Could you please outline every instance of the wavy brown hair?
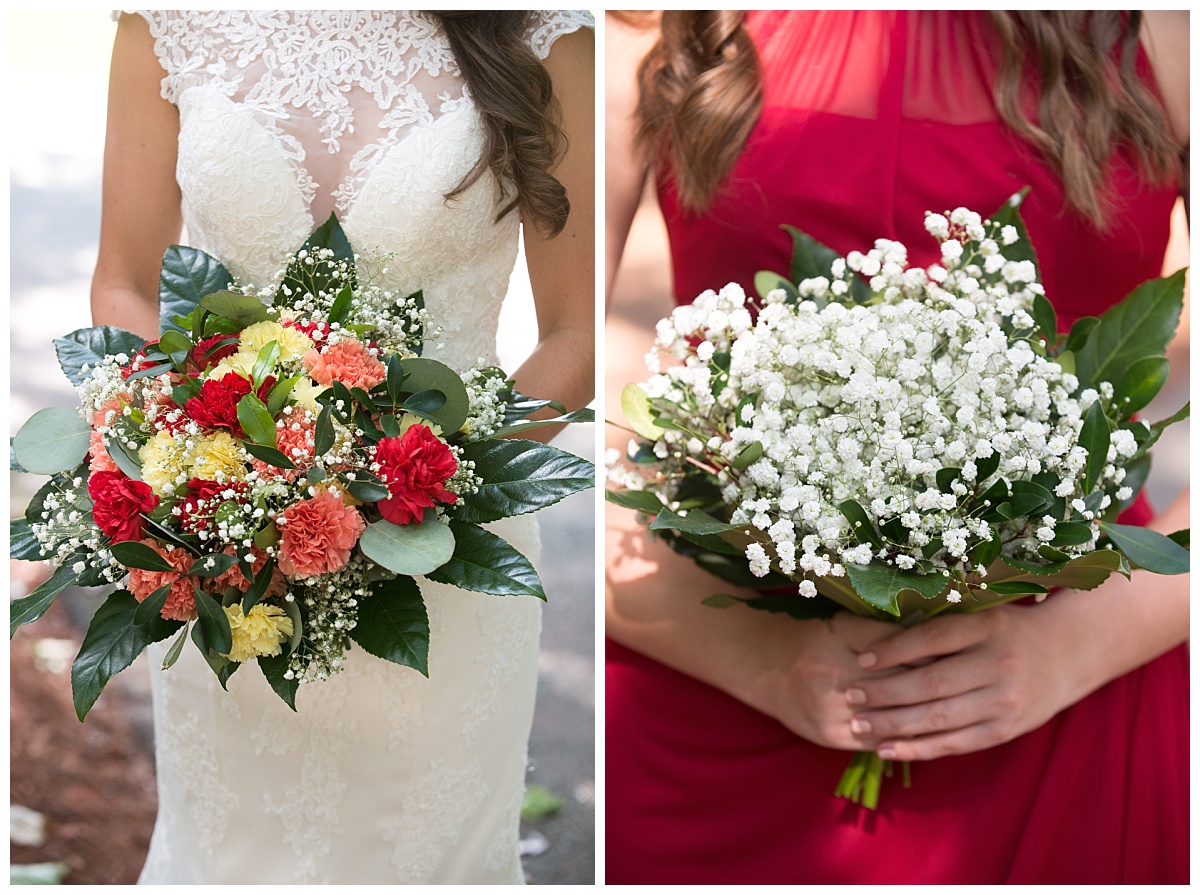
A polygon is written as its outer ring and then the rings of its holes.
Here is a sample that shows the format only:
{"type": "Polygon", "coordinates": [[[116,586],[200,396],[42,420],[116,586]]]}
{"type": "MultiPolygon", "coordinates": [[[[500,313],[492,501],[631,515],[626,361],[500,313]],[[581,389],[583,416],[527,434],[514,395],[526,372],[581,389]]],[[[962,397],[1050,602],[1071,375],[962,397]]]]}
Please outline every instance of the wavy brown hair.
{"type": "MultiPolygon", "coordinates": [[[[1137,75],[1136,64],[1141,13],[1112,11],[991,11],[1003,50],[993,91],[998,114],[1010,128],[1034,145],[1061,177],[1068,206],[1102,228],[1111,202],[1106,193],[1106,167],[1115,145],[1131,146],[1138,156],[1142,177],[1157,184],[1180,173],[1181,146],[1171,135],[1161,103],[1137,75]],[[1032,71],[1038,78],[1039,99],[1036,125],[1020,106],[1021,89],[1032,71]]],[[[655,164],[670,163],[683,208],[699,214],[712,203],[724,178],[730,173],[762,110],[761,80],[757,55],[744,26],[745,11],[663,11],[660,36],[639,69],[638,143],[655,164]]]]}
{"type": "Polygon", "coordinates": [[[559,124],[560,112],[549,75],[541,61],[522,39],[530,19],[530,11],[433,11],[429,14],[443,27],[472,99],[484,123],[484,146],[478,163],[445,198],[452,199],[463,193],[490,169],[503,191],[497,221],[517,208],[547,236],[556,236],[564,227],[571,209],[564,187],[550,172],[565,150],[566,138],[559,124]]]}

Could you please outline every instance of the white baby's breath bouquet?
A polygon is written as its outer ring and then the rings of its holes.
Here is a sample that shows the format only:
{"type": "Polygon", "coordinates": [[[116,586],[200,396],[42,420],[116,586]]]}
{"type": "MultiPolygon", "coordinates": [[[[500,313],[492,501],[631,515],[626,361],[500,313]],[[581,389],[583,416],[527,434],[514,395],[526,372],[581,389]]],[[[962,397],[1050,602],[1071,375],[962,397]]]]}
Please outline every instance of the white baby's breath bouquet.
{"type": "MultiPolygon", "coordinates": [[[[1040,600],[1054,587],[1093,589],[1115,571],[1128,575],[1133,566],[1171,575],[1188,571],[1187,532],[1166,536],[1114,520],[1138,493],[1149,469],[1149,450],[1166,426],[1187,416],[1188,408],[1151,425],[1134,417],[1159,391],[1169,370],[1164,351],[1179,322],[1184,273],[1145,283],[1099,318],[1082,318],[1061,336],[1019,213],[1020,193],[988,221],[968,209],[926,215],[925,228],[941,245],[941,264],[910,268],[905,245],[879,239],[871,251],[841,257],[791,227],[795,248],[790,277],[760,272],[755,284],[763,300],[755,307],[737,284],[703,294],[659,323],[647,382],[626,387],[621,403],[633,434],[626,465],[610,459],[610,500],[645,513],[651,530],[725,580],[763,592],[754,599],[711,596],[711,605],[739,603],[804,618],[844,610],[910,625],[946,611],[974,611],[1029,596],[1040,600]]],[[[875,808],[882,776],[892,768],[872,753],[856,753],[836,793],[875,808]]]]}

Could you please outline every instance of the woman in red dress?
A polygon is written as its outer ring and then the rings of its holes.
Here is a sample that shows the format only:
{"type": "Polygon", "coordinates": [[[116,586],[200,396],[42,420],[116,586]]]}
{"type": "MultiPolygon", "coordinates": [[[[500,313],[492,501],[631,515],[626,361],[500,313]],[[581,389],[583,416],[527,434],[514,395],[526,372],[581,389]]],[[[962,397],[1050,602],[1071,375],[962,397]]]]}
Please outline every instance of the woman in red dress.
{"type": "MultiPolygon", "coordinates": [[[[1064,591],[1037,605],[1012,604],[974,615],[944,615],[909,630],[841,613],[829,621],[798,621],[768,613],[705,608],[700,598],[729,588],[643,534],[630,512],[609,506],[605,807],[606,883],[1176,883],[1188,880],[1188,576],[1163,578],[1139,571],[1087,593],[1064,591]],[[890,781],[874,813],[832,795],[850,753],[863,748],[912,765],[912,788],[890,781]]],[[[646,173],[653,170],[670,241],[676,300],[735,281],[749,286],[758,269],[786,270],[791,244],[778,225],[795,224],[843,255],[885,237],[905,243],[915,266],[937,261],[937,244],[923,232],[923,212],[965,206],[986,214],[1025,186],[1032,188],[1022,210],[1061,329],[1122,299],[1136,284],[1160,274],[1187,143],[1187,14],[920,12],[716,12],[666,13],[660,27],[610,20],[607,200],[610,288],[646,173]],[[659,38],[638,109],[635,71],[659,38]]],[[[1143,499],[1126,517],[1168,532],[1188,526],[1186,499],[1154,518],[1143,499]]]]}

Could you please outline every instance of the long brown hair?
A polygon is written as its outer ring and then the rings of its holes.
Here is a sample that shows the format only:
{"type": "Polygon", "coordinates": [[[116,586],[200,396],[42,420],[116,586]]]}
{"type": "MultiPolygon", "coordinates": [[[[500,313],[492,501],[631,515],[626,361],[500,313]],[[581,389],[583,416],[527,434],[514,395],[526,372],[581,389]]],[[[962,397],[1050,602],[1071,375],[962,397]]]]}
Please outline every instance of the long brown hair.
{"type": "MultiPolygon", "coordinates": [[[[1136,151],[1143,179],[1158,184],[1179,173],[1181,146],[1170,134],[1163,107],[1137,74],[1136,61],[1141,14],[1115,11],[991,11],[991,18],[1000,36],[1002,54],[993,92],[998,114],[1007,125],[1038,148],[1063,181],[1067,206],[1102,227],[1109,202],[1105,192],[1106,167],[1115,145],[1128,145],[1136,151]],[[1038,124],[1034,124],[1020,104],[1021,89],[1031,67],[1039,77],[1038,124]]],[[[660,37],[639,69],[638,141],[654,163],[669,161],[683,207],[696,214],[711,205],[724,178],[731,170],[762,110],[761,79],[757,56],[744,24],[745,11],[663,11],[660,37]]]]}
{"type": "Polygon", "coordinates": [[[522,39],[529,21],[530,11],[431,11],[446,34],[473,101],[484,122],[484,148],[478,163],[445,198],[453,199],[474,184],[489,169],[503,189],[511,183],[514,193],[504,192],[497,221],[516,208],[548,236],[558,235],[566,224],[570,208],[564,187],[550,172],[565,150],[565,136],[559,125],[560,112],[549,75],[541,61],[522,39]]]}

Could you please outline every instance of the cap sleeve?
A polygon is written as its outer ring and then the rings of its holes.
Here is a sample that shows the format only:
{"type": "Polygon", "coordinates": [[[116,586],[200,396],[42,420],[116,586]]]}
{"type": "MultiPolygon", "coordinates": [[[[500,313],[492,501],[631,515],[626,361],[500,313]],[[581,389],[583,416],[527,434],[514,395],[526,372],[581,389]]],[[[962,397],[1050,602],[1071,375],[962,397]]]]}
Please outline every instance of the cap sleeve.
{"type": "Polygon", "coordinates": [[[540,10],[531,12],[531,21],[526,34],[526,42],[540,59],[546,59],[552,46],[559,37],[586,27],[595,29],[595,21],[591,13],[581,10],[540,10]]]}

